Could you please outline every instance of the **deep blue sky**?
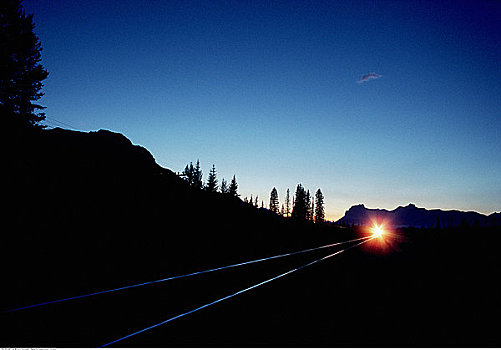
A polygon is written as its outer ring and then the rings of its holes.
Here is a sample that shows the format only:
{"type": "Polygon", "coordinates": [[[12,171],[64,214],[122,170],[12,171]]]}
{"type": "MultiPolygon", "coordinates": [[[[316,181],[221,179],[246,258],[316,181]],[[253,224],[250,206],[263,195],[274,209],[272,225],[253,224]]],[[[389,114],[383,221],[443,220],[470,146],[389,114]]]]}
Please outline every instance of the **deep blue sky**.
{"type": "Polygon", "coordinates": [[[187,162],[200,159],[205,179],[211,165],[215,163],[219,178],[229,179],[236,174],[242,196],[258,195],[267,204],[272,186],[278,188],[281,204],[288,187],[292,194],[298,182],[313,192],[320,187],[325,195],[327,218],[338,219],[351,205],[362,203],[369,207],[390,209],[413,202],[420,207],[471,210],[487,213],[501,210],[501,3],[497,1],[313,1],[112,1],[24,0],[27,13],[33,13],[37,31],[43,46],[43,63],[51,74],[45,83],[43,102],[47,107],[48,124],[57,125],[54,119],[84,131],[106,129],[117,131],[150,150],[160,164],[175,171],[182,171],[187,162]],[[381,78],[357,83],[361,76],[373,72],[381,78]]]}

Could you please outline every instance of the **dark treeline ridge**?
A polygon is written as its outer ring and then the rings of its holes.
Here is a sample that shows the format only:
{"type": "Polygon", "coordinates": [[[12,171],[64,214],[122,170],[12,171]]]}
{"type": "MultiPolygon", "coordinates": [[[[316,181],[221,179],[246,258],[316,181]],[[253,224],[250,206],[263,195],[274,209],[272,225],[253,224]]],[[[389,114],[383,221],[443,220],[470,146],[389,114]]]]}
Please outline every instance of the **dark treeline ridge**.
{"type": "Polygon", "coordinates": [[[5,259],[15,262],[6,273],[6,282],[16,286],[2,301],[2,308],[40,302],[57,297],[90,292],[97,288],[107,288],[223,265],[352,238],[354,234],[330,225],[319,225],[306,221],[295,221],[245,203],[237,196],[195,188],[173,172],[156,164],[150,153],[142,147],[134,145],[122,135],[103,130],[86,133],[55,128],[50,130],[30,130],[10,143],[10,151],[4,161],[7,176],[4,197],[8,206],[5,211],[4,227],[1,242],[6,252],[5,259]],[[34,286],[44,286],[35,293],[30,289],[34,286]]]}
{"type": "MultiPolygon", "coordinates": [[[[324,198],[321,189],[317,189],[314,200],[311,196],[309,190],[305,190],[301,184],[297,184],[295,195],[292,199],[292,206],[291,208],[290,189],[286,191],[285,202],[280,209],[278,192],[274,186],[270,193],[269,207],[265,208],[264,201],[259,202],[259,196],[253,197],[252,193],[250,198],[244,197],[242,202],[246,205],[261,209],[267,209],[271,212],[286,218],[292,217],[296,221],[323,223],[325,219],[324,198]]],[[[203,172],[201,169],[199,159],[194,166],[192,161],[188,164],[180,175],[190,187],[199,190],[204,190],[210,193],[219,193],[228,198],[239,198],[236,176],[234,174],[229,186],[224,178],[221,181],[221,186],[218,185],[217,172],[214,163],[210,170],[206,183],[203,182],[203,172]]]]}

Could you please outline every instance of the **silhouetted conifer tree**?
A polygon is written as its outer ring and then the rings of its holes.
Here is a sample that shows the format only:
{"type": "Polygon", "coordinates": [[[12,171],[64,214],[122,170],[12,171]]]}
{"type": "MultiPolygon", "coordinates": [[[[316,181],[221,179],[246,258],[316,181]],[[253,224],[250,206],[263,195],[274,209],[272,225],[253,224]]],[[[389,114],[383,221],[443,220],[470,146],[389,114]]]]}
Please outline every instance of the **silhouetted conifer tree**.
{"type": "Polygon", "coordinates": [[[305,201],[306,213],[306,219],[307,221],[311,221],[312,219],[312,215],[311,198],[310,191],[308,190],[307,189],[305,201]]]}
{"type": "Polygon", "coordinates": [[[234,175],[230,184],[229,189],[229,194],[235,197],[238,197],[239,195],[237,191],[238,191],[238,186],[235,175],[234,175]]]}
{"type": "Polygon", "coordinates": [[[46,118],[44,113],[37,113],[34,111],[46,108],[32,102],[44,96],[41,90],[43,86],[42,81],[49,75],[40,63],[41,59],[41,45],[38,38],[33,31],[35,27],[32,15],[26,15],[20,0],[2,0],[0,4],[0,113],[6,128],[17,126],[24,127],[40,127],[39,123],[46,118]]]}
{"type": "Polygon", "coordinates": [[[307,220],[306,194],[306,192],[302,185],[298,183],[296,190],[294,200],[294,204],[292,214],[292,218],[296,220],[303,221],[307,220]]]}
{"type": "Polygon", "coordinates": [[[279,214],[279,206],[278,193],[275,187],[274,187],[271,192],[270,195],[270,205],[269,207],[270,211],[275,212],[273,213],[279,214]]]}
{"type": "Polygon", "coordinates": [[[317,189],[315,196],[315,222],[317,223],[321,223],[325,221],[324,206],[324,198],[322,193],[320,189],[317,189]]]}
{"type": "Polygon", "coordinates": [[[256,196],[254,204],[255,207],[258,207],[258,196],[256,196]]]}
{"type": "Polygon", "coordinates": [[[207,182],[206,186],[206,190],[210,192],[215,192],[218,190],[217,179],[216,175],[217,175],[214,163],[209,173],[207,182]]]}
{"type": "Polygon", "coordinates": [[[311,214],[310,221],[314,221],[315,215],[315,202],[313,198],[312,197],[311,204],[311,214]]]}
{"type": "Polygon", "coordinates": [[[290,204],[290,192],[288,188],[287,190],[285,200],[285,216],[288,217],[290,216],[291,209],[290,204]]]}
{"type": "Polygon", "coordinates": [[[183,175],[186,181],[187,181],[190,186],[193,186],[194,182],[194,168],[192,162],[190,162],[190,166],[186,165],[183,175]]]}
{"type": "Polygon", "coordinates": [[[220,189],[221,193],[226,194],[230,191],[229,190],[227,183],[225,179],[223,179],[222,178],[221,185],[220,189]]]}
{"type": "Polygon", "coordinates": [[[199,160],[197,160],[196,166],[195,166],[193,174],[193,187],[198,189],[202,189],[203,188],[202,175],[202,169],[201,171],[199,160]]]}

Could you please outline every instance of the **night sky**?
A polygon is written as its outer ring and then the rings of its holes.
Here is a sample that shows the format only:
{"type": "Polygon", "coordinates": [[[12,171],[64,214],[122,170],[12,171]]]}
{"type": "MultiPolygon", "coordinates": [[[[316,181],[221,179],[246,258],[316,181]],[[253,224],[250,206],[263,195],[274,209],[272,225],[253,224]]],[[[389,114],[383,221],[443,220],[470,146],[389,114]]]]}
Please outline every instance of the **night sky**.
{"type": "Polygon", "coordinates": [[[501,1],[493,1],[265,1],[112,1],[24,0],[23,5],[33,16],[43,49],[43,64],[50,73],[44,87],[47,124],[84,131],[107,129],[121,133],[149,150],[160,165],[181,172],[189,161],[200,159],[205,179],[212,164],[216,165],[219,180],[236,175],[242,197],[258,196],[267,206],[271,189],[276,186],[281,204],[289,187],[292,195],[298,182],[313,193],[320,187],[326,198],[326,218],[338,220],[351,205],[363,203],[368,207],[390,209],[411,203],[428,208],[472,210],[487,214],[501,210],[501,1]]]}

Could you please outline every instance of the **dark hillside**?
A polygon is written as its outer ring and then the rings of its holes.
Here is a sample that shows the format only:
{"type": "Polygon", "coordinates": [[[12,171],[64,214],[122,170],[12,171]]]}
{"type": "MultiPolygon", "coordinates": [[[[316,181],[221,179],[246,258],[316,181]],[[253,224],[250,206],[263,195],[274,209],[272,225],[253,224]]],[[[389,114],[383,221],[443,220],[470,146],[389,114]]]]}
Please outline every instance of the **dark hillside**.
{"type": "Polygon", "coordinates": [[[342,232],[325,228],[307,226],[308,234],[299,226],[288,223],[267,211],[248,206],[238,199],[193,189],[171,171],[159,166],[148,151],[131,143],[123,135],[103,130],[87,133],[57,129],[38,133],[18,142],[14,148],[7,166],[9,176],[6,199],[9,204],[5,224],[11,228],[2,235],[3,246],[11,260],[16,262],[9,271],[10,281],[23,289],[12,293],[8,306],[39,302],[48,299],[93,291],[97,288],[107,288],[164,277],[174,273],[189,272],[228,263],[233,263],[333,241],[351,236],[342,232]],[[33,285],[45,286],[34,295],[26,288],[33,285]]]}

